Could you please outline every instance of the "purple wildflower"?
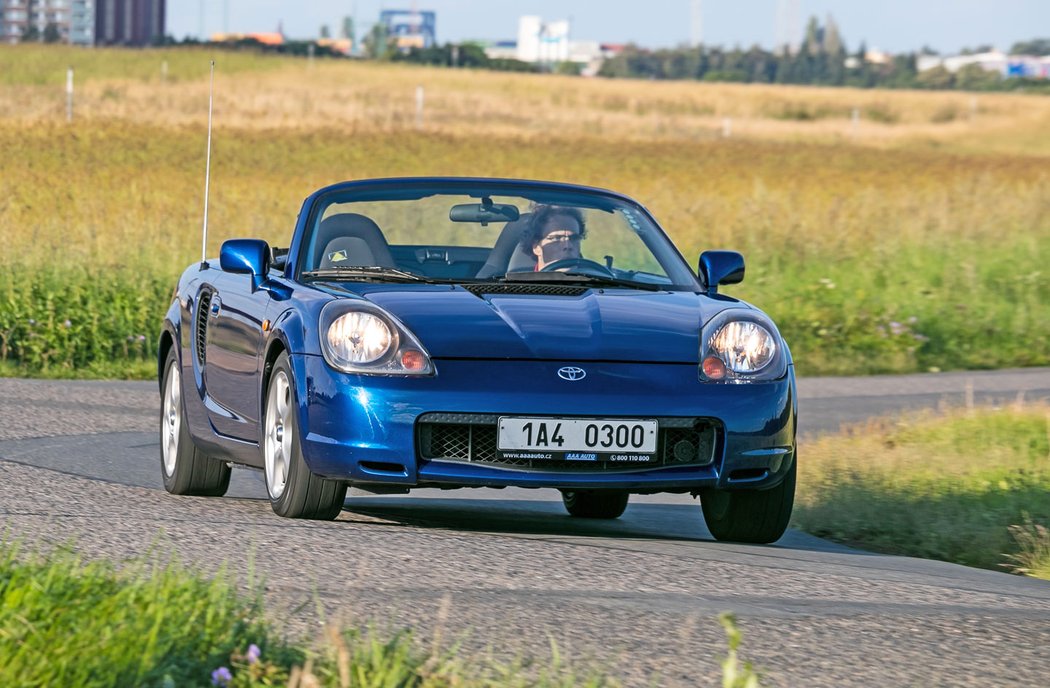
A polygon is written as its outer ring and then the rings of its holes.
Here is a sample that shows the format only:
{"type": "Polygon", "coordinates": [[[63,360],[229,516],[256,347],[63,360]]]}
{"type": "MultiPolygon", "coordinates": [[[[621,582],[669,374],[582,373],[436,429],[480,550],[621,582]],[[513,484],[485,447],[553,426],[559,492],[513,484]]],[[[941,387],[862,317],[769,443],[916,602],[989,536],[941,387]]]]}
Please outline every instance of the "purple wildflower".
{"type": "Polygon", "coordinates": [[[899,335],[903,333],[906,329],[902,324],[896,321],[893,321],[888,324],[893,335],[899,335]]]}
{"type": "Polygon", "coordinates": [[[146,336],[144,335],[139,335],[137,339],[140,342],[145,342],[146,340],[146,336]]]}
{"type": "Polygon", "coordinates": [[[258,661],[261,655],[261,651],[259,647],[255,644],[250,644],[247,651],[246,658],[249,664],[253,664],[258,661]]]}
{"type": "Polygon", "coordinates": [[[221,666],[211,673],[212,686],[228,686],[232,679],[232,674],[228,668],[224,666],[221,666]]]}

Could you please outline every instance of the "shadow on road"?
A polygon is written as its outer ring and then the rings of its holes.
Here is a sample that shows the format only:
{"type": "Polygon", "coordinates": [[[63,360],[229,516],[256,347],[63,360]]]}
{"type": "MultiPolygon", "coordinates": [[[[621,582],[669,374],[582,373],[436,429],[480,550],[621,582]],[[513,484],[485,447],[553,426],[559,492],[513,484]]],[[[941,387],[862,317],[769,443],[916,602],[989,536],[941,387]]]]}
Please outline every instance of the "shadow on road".
{"type": "MultiPolygon", "coordinates": [[[[344,512],[368,516],[415,527],[536,537],[600,538],[607,540],[649,540],[688,543],[716,543],[705,526],[698,500],[678,504],[658,503],[631,503],[622,518],[610,520],[573,518],[568,515],[559,501],[528,499],[417,498],[406,496],[354,496],[347,500],[344,512]]],[[[780,548],[865,554],[790,529],[774,546],[780,548]]]]}

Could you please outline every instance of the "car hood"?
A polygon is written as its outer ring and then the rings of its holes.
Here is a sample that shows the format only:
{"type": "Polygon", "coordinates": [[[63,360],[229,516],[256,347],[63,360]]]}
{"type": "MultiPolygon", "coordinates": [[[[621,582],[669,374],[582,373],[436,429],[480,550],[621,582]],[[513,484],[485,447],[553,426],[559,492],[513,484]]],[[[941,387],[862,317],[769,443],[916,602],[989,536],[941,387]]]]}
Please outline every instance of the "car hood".
{"type": "Polygon", "coordinates": [[[713,299],[691,292],[648,292],[620,289],[591,289],[578,296],[553,296],[486,294],[476,295],[458,286],[414,285],[342,285],[332,287],[331,293],[350,292],[381,307],[407,325],[434,358],[483,359],[541,359],[561,361],[641,361],[675,363],[698,363],[700,325],[728,305],[744,306],[730,299],[713,299]]]}

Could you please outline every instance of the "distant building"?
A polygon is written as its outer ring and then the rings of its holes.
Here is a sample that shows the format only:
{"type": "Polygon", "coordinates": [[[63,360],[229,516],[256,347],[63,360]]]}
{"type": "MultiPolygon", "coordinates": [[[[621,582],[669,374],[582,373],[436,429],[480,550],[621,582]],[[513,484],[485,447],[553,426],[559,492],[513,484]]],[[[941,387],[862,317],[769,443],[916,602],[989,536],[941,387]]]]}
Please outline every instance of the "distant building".
{"type": "Polygon", "coordinates": [[[215,33],[210,36],[209,41],[215,43],[223,43],[225,42],[234,43],[245,40],[255,41],[263,45],[272,46],[279,46],[284,44],[285,40],[283,33],[279,32],[257,32],[255,33],[215,33]]]}
{"type": "Polygon", "coordinates": [[[388,37],[393,39],[398,50],[406,52],[412,48],[426,49],[437,46],[436,33],[436,13],[432,11],[392,10],[383,10],[380,15],[380,22],[383,26],[388,37]]]}
{"type": "Polygon", "coordinates": [[[546,22],[540,16],[521,16],[518,22],[518,41],[499,41],[484,44],[485,53],[491,59],[515,59],[525,62],[552,65],[565,62],[579,64],[581,74],[588,76],[596,74],[604,60],[614,56],[623,50],[624,46],[617,44],[603,44],[596,41],[573,41],[570,36],[571,24],[565,20],[546,22]]]}
{"type": "Polygon", "coordinates": [[[540,16],[521,16],[519,22],[517,48],[517,59],[526,62],[554,63],[568,61],[570,53],[570,22],[566,20],[545,23],[540,16]]]}
{"type": "Polygon", "coordinates": [[[349,56],[352,54],[353,44],[349,38],[320,38],[315,41],[317,45],[331,50],[334,52],[339,53],[345,56],[349,56]]]}
{"type": "Polygon", "coordinates": [[[96,45],[111,45],[144,46],[152,44],[165,36],[165,0],[94,0],[96,5],[94,28],[96,45]]]}
{"type": "Polygon", "coordinates": [[[17,43],[29,36],[31,40],[42,41],[48,36],[49,26],[56,34],[59,42],[81,45],[119,45],[142,46],[152,44],[165,35],[165,0],[0,0],[0,43],[17,43]]]}
{"type": "Polygon", "coordinates": [[[38,41],[43,40],[49,27],[56,31],[59,42],[70,42],[72,30],[72,22],[74,15],[83,13],[85,5],[90,6],[92,0],[0,0],[0,43],[18,43],[26,36],[38,41]]]}
{"type": "Polygon", "coordinates": [[[923,55],[918,58],[917,68],[920,73],[941,66],[953,74],[968,65],[976,65],[987,71],[998,73],[1005,78],[1019,77],[1038,78],[1050,78],[1050,57],[1015,55],[1009,55],[999,51],[991,51],[982,53],[945,57],[933,55],[923,55]]]}
{"type": "Polygon", "coordinates": [[[70,25],[69,42],[78,45],[93,45],[95,40],[95,0],[72,0],[70,25]]]}

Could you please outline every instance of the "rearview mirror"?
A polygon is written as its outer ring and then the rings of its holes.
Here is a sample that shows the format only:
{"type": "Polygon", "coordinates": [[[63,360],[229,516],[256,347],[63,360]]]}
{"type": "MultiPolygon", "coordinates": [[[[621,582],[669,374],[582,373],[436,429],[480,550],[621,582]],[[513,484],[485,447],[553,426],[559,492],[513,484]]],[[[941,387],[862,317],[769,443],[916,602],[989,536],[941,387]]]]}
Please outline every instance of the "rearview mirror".
{"type": "Polygon", "coordinates": [[[722,250],[704,251],[700,256],[699,261],[698,274],[703,281],[709,295],[716,294],[720,284],[735,284],[743,281],[745,273],[745,265],[743,256],[739,252],[722,250]]]}
{"type": "Polygon", "coordinates": [[[232,239],[224,242],[221,247],[220,256],[220,267],[225,272],[251,275],[253,290],[257,289],[265,278],[269,269],[271,252],[267,242],[256,239],[232,239]]]}
{"type": "Polygon", "coordinates": [[[492,222],[508,222],[518,220],[521,214],[516,206],[508,204],[500,204],[492,203],[489,199],[488,203],[466,204],[454,205],[450,210],[449,219],[454,222],[480,223],[483,227],[492,222]]]}

